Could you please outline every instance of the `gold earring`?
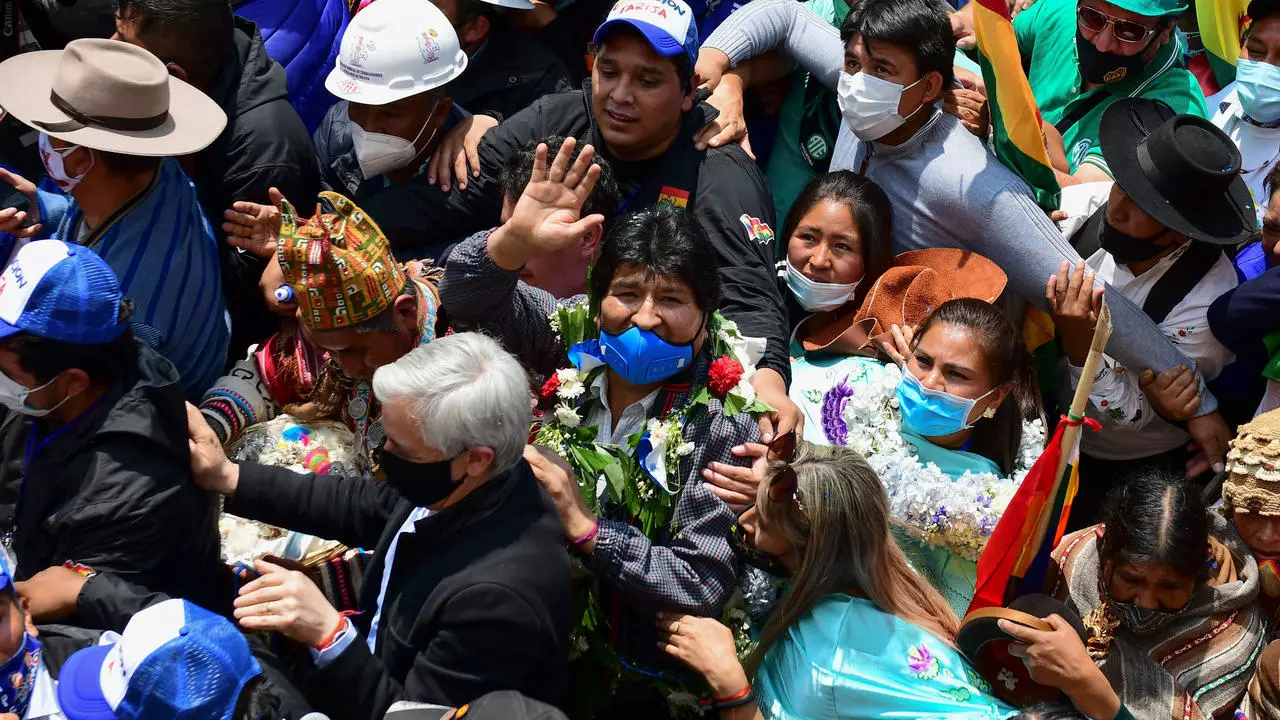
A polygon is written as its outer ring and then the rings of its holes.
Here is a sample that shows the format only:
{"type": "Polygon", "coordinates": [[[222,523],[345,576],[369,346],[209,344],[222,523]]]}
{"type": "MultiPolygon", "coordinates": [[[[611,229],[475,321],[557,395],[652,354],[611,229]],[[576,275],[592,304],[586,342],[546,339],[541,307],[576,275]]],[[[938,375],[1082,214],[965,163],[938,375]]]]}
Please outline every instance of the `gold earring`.
{"type": "Polygon", "coordinates": [[[989,407],[983,412],[982,417],[989,419],[994,417],[996,413],[996,409],[989,407]]]}

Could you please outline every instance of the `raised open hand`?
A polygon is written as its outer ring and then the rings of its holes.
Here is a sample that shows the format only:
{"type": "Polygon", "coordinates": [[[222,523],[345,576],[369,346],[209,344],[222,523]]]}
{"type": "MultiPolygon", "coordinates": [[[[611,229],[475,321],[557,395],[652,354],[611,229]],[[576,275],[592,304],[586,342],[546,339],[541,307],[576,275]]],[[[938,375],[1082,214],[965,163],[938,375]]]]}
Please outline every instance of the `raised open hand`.
{"type": "Polygon", "coordinates": [[[510,220],[489,236],[488,247],[490,256],[498,266],[508,270],[518,269],[529,259],[579,243],[594,229],[602,225],[604,218],[600,213],[581,218],[581,208],[592,191],[600,175],[600,167],[592,163],[594,147],[585,145],[576,160],[571,161],[576,144],[575,138],[566,138],[549,168],[547,162],[548,147],[541,143],[536,150],[531,179],[515,206],[510,220]]]}
{"type": "Polygon", "coordinates": [[[278,245],[278,239],[281,226],[281,207],[286,198],[274,187],[269,190],[270,205],[237,200],[224,214],[223,230],[227,233],[227,241],[231,246],[242,249],[263,258],[269,258],[275,255],[278,245]]]}

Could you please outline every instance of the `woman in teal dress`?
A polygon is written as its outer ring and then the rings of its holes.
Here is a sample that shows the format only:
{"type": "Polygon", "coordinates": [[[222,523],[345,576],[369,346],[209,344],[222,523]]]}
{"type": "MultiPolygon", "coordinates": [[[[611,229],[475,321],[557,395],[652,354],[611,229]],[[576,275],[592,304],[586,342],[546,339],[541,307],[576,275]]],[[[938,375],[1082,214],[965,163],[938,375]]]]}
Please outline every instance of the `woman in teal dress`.
{"type": "MultiPolygon", "coordinates": [[[[1006,719],[1025,716],[991,694],[989,685],[954,648],[958,622],[939,593],[912,571],[890,536],[887,497],[867,460],[849,448],[801,443],[791,463],[758,460],[752,468],[760,479],[757,504],[740,518],[748,546],[763,557],[776,559],[790,575],[787,591],[758,636],[758,644],[742,666],[737,659],[730,630],[711,619],[664,613],[658,619],[662,648],[705,676],[722,719],[848,720],[891,718],[946,720],[1006,719]]],[[[1110,691],[1095,682],[1096,667],[1086,660],[1077,671],[1079,675],[1060,685],[1076,703],[1090,699],[1079,694],[1110,691]]]]}

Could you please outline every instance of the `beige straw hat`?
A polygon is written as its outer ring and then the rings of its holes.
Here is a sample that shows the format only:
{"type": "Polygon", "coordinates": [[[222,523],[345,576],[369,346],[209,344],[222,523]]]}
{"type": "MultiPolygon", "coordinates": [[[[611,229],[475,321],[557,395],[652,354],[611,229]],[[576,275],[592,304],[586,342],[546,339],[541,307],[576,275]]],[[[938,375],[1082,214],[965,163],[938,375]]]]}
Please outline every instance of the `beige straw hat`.
{"type": "Polygon", "coordinates": [[[98,150],[136,156],[180,156],[203,150],[221,134],[227,123],[226,115],[214,101],[190,84],[170,76],[164,63],[145,49],[118,40],[82,39],[69,42],[64,50],[31,52],[14,56],[0,64],[0,76],[10,80],[0,84],[0,107],[23,123],[65,142],[98,150]]]}
{"type": "Polygon", "coordinates": [[[1240,427],[1237,437],[1231,441],[1227,459],[1227,475],[1222,492],[1225,508],[1230,511],[1238,509],[1266,516],[1280,516],[1280,410],[1274,410],[1258,416],[1240,427]]]}

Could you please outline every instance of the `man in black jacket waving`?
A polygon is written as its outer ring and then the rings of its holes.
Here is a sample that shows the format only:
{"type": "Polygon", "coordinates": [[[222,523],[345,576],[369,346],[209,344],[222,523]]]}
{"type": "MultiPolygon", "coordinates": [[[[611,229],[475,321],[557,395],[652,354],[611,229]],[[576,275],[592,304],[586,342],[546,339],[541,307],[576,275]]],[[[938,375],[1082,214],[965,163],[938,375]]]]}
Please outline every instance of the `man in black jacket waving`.
{"type": "Polygon", "coordinates": [[[339,614],[305,575],[260,562],[261,577],[242,588],[235,613],[244,629],[277,631],[310,647],[314,667],[302,690],[316,709],[341,719],[378,719],[396,701],[404,699],[459,706],[492,690],[513,689],[540,700],[561,704],[565,700],[571,596],[569,563],[557,514],[521,457],[530,421],[528,379],[517,361],[487,336],[463,332],[422,346],[373,374],[373,391],[382,405],[386,439],[381,457],[386,483],[331,475],[300,475],[284,469],[229,462],[204,418],[188,405],[193,475],[198,485],[227,495],[226,511],[360,547],[377,548],[360,595],[361,614],[352,621],[339,614]]]}

